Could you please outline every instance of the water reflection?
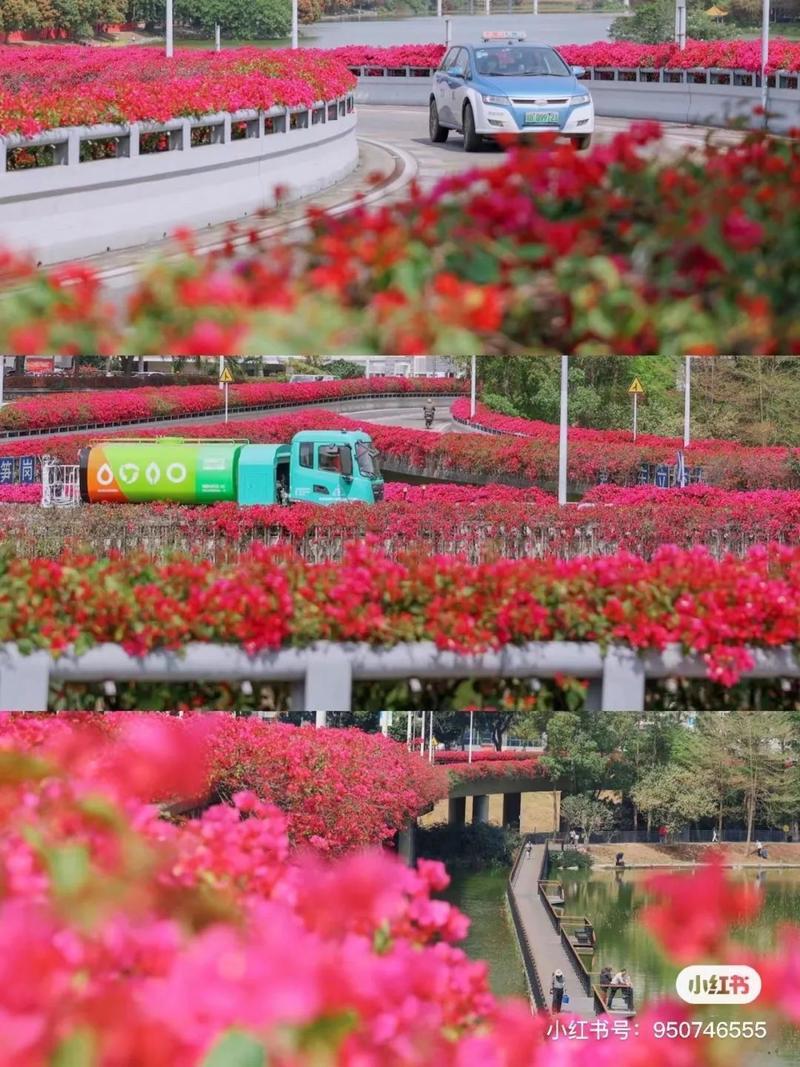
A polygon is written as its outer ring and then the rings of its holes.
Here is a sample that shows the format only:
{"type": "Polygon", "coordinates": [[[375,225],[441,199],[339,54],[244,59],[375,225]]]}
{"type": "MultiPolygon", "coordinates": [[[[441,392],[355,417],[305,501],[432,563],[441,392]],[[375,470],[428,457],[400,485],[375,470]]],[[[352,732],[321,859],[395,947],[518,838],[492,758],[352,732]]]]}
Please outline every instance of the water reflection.
{"type": "MultiPolygon", "coordinates": [[[[568,913],[584,914],[593,922],[597,938],[597,948],[590,969],[599,972],[606,964],[616,970],[623,966],[631,973],[638,1003],[673,994],[678,969],[663,958],[637,918],[649,898],[644,884],[651,872],[627,869],[589,872],[565,871],[559,875],[565,887],[568,913]]],[[[800,871],[775,869],[741,870],[734,872],[734,877],[760,889],[766,898],[759,917],[734,931],[735,939],[750,948],[762,951],[773,949],[779,941],[781,924],[799,921],[800,913],[800,871]]],[[[800,1063],[800,1038],[797,1033],[782,1035],[772,1032],[769,1040],[746,1054],[743,1061],[749,1067],[761,1067],[766,1064],[787,1065],[800,1063]]],[[[751,1014],[735,1014],[736,1009],[728,1009],[726,1018],[757,1018],[751,1014]]],[[[693,871],[687,871],[687,892],[691,894],[693,871]]]]}

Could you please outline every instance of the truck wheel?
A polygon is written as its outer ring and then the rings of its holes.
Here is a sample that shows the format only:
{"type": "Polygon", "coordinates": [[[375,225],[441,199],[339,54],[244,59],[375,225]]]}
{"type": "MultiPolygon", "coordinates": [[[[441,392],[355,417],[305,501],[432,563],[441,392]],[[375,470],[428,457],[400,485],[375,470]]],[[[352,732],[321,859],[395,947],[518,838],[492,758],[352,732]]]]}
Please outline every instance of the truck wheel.
{"type": "Polygon", "coordinates": [[[592,134],[587,134],[585,135],[579,135],[572,138],[574,145],[579,152],[587,149],[590,147],[592,140],[592,134]]]}
{"type": "Polygon", "coordinates": [[[464,141],[464,150],[467,152],[477,152],[481,146],[481,139],[476,132],[473,112],[470,104],[466,104],[464,110],[463,119],[464,141]]]}
{"type": "Polygon", "coordinates": [[[437,106],[435,100],[431,98],[429,109],[429,128],[430,138],[433,143],[443,143],[447,141],[449,134],[449,128],[440,126],[437,106]]]}

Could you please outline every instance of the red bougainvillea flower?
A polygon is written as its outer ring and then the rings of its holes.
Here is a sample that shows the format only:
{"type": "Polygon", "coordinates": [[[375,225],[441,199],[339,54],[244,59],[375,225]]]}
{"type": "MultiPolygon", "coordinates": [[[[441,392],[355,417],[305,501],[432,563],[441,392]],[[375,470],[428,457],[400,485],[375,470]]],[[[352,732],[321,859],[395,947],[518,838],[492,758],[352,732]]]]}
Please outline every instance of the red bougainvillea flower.
{"type": "Polygon", "coordinates": [[[777,947],[774,954],[756,956],[731,947],[729,955],[731,963],[751,965],[761,977],[762,987],[759,1004],[770,1005],[795,1025],[800,1025],[800,926],[782,926],[776,931],[775,942],[777,947]]]}
{"type": "Polygon", "coordinates": [[[760,891],[755,885],[731,883],[723,867],[723,854],[714,854],[710,862],[691,874],[657,874],[647,878],[647,889],[656,898],[641,914],[642,921],[657,938],[673,958],[683,963],[697,963],[714,955],[726,942],[732,925],[745,922],[759,914],[763,903],[760,891]]]}

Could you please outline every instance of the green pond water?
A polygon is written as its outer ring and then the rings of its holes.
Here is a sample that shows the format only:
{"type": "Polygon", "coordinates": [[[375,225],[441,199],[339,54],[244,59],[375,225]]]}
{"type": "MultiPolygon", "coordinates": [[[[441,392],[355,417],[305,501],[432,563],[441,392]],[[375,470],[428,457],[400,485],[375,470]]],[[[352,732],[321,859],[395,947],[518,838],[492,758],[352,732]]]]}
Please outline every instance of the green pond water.
{"type": "MultiPolygon", "coordinates": [[[[636,916],[647,901],[645,882],[650,872],[629,870],[621,874],[598,870],[590,872],[559,872],[567,900],[566,914],[587,915],[595,926],[598,946],[590,970],[599,971],[603,966],[626,967],[632,977],[639,1008],[645,1001],[673,994],[678,968],[665,962],[636,916]]],[[[521,963],[505,908],[505,871],[455,875],[446,897],[473,920],[466,950],[470,956],[488,961],[492,988],[497,995],[526,995],[521,963]]],[[[778,928],[786,922],[800,923],[800,870],[737,871],[735,877],[762,888],[765,904],[758,918],[736,932],[736,939],[748,947],[763,950],[776,946],[778,928]]],[[[785,1067],[800,1064],[800,1032],[781,1032],[766,1012],[759,1012],[757,1003],[750,1009],[718,1009],[715,1018],[769,1021],[769,1037],[761,1042],[729,1044],[720,1042],[720,1053],[727,1049],[731,1062],[751,1067],[785,1067]]],[[[691,874],[687,875],[687,892],[691,892],[691,874]]]]}
{"type": "Polygon", "coordinates": [[[485,960],[490,965],[490,979],[493,992],[499,996],[527,996],[523,969],[505,902],[507,875],[503,870],[465,874],[453,873],[451,885],[444,896],[470,918],[471,926],[465,949],[471,958],[485,960]]]}

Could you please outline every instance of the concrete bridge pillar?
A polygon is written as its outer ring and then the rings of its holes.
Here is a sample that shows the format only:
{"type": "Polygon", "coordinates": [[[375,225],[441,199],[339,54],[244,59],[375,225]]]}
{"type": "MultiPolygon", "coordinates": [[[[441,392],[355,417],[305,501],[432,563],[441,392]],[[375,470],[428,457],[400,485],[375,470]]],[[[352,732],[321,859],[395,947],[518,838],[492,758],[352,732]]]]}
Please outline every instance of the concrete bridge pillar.
{"type": "Polygon", "coordinates": [[[477,795],[473,797],[473,824],[480,823],[489,823],[489,795],[477,795]]]}
{"type": "Polygon", "coordinates": [[[416,862],[416,821],[410,821],[398,832],[397,845],[398,855],[405,861],[408,866],[414,866],[416,862]]]}
{"type": "Polygon", "coordinates": [[[448,824],[463,826],[466,821],[466,797],[460,797],[458,798],[451,798],[448,803],[448,824]]]}
{"type": "Polygon", "coordinates": [[[521,793],[508,793],[503,795],[503,826],[519,829],[521,818],[521,793]]]}

